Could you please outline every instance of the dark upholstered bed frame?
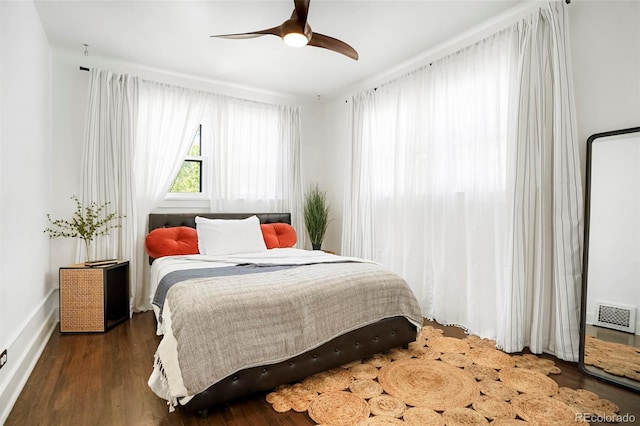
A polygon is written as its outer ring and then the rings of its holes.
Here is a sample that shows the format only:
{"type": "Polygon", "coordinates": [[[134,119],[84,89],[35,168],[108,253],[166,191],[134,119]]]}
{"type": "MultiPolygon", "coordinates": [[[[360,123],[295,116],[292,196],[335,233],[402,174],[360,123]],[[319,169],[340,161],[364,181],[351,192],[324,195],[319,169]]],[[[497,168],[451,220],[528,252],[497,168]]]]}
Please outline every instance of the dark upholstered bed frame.
{"type": "MultiPolygon", "coordinates": [[[[279,363],[250,368],[239,371],[214,384],[204,391],[195,396],[183,406],[186,412],[190,414],[197,413],[201,416],[207,416],[209,409],[254,393],[272,389],[281,384],[295,382],[313,374],[333,368],[396,347],[405,346],[416,339],[416,328],[405,317],[394,317],[385,319],[341,335],[314,349],[279,363]]],[[[149,231],[162,227],[184,226],[195,227],[195,215],[215,219],[241,219],[254,215],[241,213],[222,214],[218,213],[197,213],[189,214],[182,213],[178,214],[149,214],[149,231]]],[[[261,223],[291,222],[291,215],[287,213],[254,214],[259,217],[261,223]]]]}
{"type": "Polygon", "coordinates": [[[149,214],[149,231],[158,228],[167,227],[184,226],[196,228],[195,217],[198,216],[213,219],[244,219],[254,215],[258,216],[261,224],[282,222],[291,224],[291,213],[172,213],[168,214],[156,213],[149,214]]]}

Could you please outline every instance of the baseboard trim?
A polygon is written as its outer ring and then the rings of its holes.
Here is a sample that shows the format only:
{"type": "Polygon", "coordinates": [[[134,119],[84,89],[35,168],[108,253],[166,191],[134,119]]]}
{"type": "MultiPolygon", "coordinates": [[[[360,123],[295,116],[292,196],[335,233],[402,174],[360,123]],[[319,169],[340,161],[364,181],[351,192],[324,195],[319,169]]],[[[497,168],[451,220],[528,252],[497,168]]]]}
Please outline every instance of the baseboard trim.
{"type": "Polygon", "coordinates": [[[5,423],[13,407],[33,370],[58,322],[58,288],[51,290],[39,307],[33,311],[32,315],[25,321],[24,325],[7,347],[9,362],[3,367],[2,376],[0,376],[0,425],[5,423]]]}

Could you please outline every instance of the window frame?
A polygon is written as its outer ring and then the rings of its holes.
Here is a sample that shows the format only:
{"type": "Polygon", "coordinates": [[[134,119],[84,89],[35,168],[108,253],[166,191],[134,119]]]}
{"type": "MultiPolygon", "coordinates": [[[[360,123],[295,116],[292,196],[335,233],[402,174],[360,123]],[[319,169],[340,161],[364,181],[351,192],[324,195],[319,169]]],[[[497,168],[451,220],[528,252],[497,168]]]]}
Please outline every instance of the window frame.
{"type": "MultiPolygon", "coordinates": [[[[206,143],[203,134],[203,130],[207,127],[200,123],[198,127],[200,138],[199,142],[200,148],[200,156],[187,155],[182,162],[181,166],[187,162],[196,162],[200,163],[200,192],[170,192],[170,190],[166,193],[162,203],[167,207],[190,207],[188,206],[198,207],[205,200],[208,206],[210,196],[209,179],[208,179],[210,164],[208,153],[210,144],[206,143]],[[185,203],[189,201],[201,203],[185,203]],[[179,203],[182,205],[175,205],[179,203]]],[[[175,177],[171,184],[175,181],[175,177]]]]}

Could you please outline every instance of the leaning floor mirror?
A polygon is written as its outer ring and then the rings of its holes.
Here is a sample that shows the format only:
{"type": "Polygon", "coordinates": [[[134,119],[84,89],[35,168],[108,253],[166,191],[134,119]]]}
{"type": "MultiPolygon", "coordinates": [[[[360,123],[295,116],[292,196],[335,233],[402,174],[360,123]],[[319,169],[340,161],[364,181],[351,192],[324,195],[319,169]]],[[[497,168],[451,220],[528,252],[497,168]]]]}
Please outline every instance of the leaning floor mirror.
{"type": "Polygon", "coordinates": [[[585,234],[581,320],[582,320],[579,367],[584,372],[604,380],[640,391],[640,319],[637,313],[640,302],[640,127],[595,134],[587,140],[587,165],[585,203],[585,234]]]}

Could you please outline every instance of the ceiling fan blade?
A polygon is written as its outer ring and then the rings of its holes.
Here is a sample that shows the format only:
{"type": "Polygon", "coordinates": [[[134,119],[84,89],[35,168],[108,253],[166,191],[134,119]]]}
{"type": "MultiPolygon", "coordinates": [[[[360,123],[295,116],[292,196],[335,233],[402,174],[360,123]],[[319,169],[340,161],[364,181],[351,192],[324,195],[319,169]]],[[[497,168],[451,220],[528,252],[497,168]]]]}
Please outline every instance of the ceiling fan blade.
{"type": "Polygon", "coordinates": [[[293,13],[291,17],[296,18],[300,21],[303,28],[307,21],[308,16],[308,12],[310,0],[294,0],[295,8],[293,13]]]}
{"type": "Polygon", "coordinates": [[[328,49],[344,55],[349,57],[357,61],[359,57],[357,52],[354,48],[338,39],[328,36],[316,33],[313,33],[308,45],[328,49]]]}
{"type": "Polygon", "coordinates": [[[253,32],[232,34],[213,35],[209,37],[232,39],[245,39],[258,37],[266,35],[274,35],[282,37],[282,30],[281,26],[277,26],[272,28],[253,32]]]}

